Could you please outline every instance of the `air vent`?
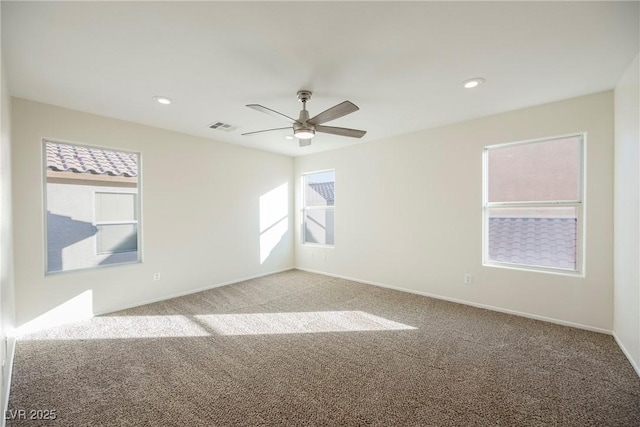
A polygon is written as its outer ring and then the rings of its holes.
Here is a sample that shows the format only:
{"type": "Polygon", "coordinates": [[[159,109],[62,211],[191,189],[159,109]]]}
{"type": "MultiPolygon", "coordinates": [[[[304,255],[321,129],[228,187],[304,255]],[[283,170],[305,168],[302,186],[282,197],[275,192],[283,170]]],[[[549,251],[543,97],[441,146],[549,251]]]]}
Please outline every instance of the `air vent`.
{"type": "Polygon", "coordinates": [[[230,132],[235,130],[239,127],[233,125],[221,122],[216,122],[210,125],[209,124],[209,128],[216,130],[227,132],[230,132]]]}

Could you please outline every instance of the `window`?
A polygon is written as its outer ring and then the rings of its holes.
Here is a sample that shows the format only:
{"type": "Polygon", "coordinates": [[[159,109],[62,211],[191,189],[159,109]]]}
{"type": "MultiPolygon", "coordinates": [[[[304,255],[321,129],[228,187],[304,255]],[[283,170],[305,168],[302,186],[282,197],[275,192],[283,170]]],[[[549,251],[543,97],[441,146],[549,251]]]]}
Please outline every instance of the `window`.
{"type": "Polygon", "coordinates": [[[97,254],[111,254],[115,253],[137,251],[137,197],[135,193],[114,193],[96,192],[95,197],[96,205],[95,209],[96,217],[96,224],[97,254]]]}
{"type": "Polygon", "coordinates": [[[315,172],[302,175],[303,195],[303,243],[308,244],[315,244],[331,246],[334,245],[334,219],[335,197],[335,171],[331,171],[315,172]]]}
{"type": "Polygon", "coordinates": [[[139,155],[135,153],[49,141],[44,141],[45,169],[46,182],[45,189],[46,224],[46,272],[50,273],[98,267],[108,265],[139,262],[139,174],[139,155]]]}
{"type": "Polygon", "coordinates": [[[582,252],[583,182],[583,135],[571,136],[520,143],[505,144],[486,147],[484,153],[484,237],[483,260],[485,265],[515,266],[552,271],[580,272],[582,252]]]}

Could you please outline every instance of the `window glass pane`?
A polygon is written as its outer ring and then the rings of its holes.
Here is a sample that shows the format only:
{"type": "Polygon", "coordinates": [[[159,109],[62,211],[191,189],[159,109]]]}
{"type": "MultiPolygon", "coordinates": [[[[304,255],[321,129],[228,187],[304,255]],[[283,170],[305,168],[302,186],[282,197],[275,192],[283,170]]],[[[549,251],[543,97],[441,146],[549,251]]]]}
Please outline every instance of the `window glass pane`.
{"type": "Polygon", "coordinates": [[[581,136],[508,146],[503,148],[493,148],[488,150],[488,202],[541,201],[564,200],[580,201],[579,191],[580,163],[580,152],[581,136]]]}
{"type": "Polygon", "coordinates": [[[306,207],[329,206],[334,206],[334,199],[335,171],[326,171],[328,172],[315,173],[304,175],[304,201],[306,207]]]}
{"type": "Polygon", "coordinates": [[[304,239],[305,243],[312,243],[330,245],[334,244],[334,209],[314,209],[305,211],[304,225],[305,224],[304,235],[305,233],[304,239]]]}
{"type": "Polygon", "coordinates": [[[124,221],[134,221],[137,219],[136,206],[136,194],[118,193],[95,193],[96,203],[96,221],[99,222],[124,221]]]}
{"type": "Polygon", "coordinates": [[[137,251],[137,224],[112,224],[110,225],[97,225],[97,250],[98,254],[137,251]]]}
{"type": "Polygon", "coordinates": [[[488,246],[489,250],[488,259],[492,261],[534,266],[576,270],[577,266],[577,209],[573,207],[546,207],[542,208],[488,208],[488,246]]]}
{"type": "Polygon", "coordinates": [[[303,239],[304,243],[310,243],[326,245],[334,245],[334,217],[335,195],[335,170],[322,172],[303,174],[303,220],[304,224],[303,239]]]}
{"type": "Polygon", "coordinates": [[[135,222],[138,218],[138,201],[139,154],[100,148],[44,141],[45,155],[46,189],[47,273],[90,268],[108,264],[139,262],[137,226],[135,222]],[[109,221],[131,222],[108,230],[100,223],[109,221]],[[129,251],[125,253],[111,253],[120,250],[129,251]]]}

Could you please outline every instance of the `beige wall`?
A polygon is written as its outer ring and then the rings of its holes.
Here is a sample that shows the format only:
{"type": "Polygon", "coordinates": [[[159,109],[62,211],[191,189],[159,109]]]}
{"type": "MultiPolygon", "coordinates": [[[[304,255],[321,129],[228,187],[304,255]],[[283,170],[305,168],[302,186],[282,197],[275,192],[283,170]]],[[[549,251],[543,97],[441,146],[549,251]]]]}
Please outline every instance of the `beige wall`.
{"type": "Polygon", "coordinates": [[[301,173],[336,168],[335,249],[326,249],[301,245],[299,209],[296,219],[296,263],[298,267],[437,296],[599,330],[611,330],[613,323],[613,194],[613,92],[600,93],[414,133],[395,138],[297,158],[296,163],[296,183],[301,173]],[[483,146],[587,132],[586,211],[586,277],[579,277],[482,266],[482,160],[483,146]],[[463,284],[463,273],[473,274],[473,285],[463,284]]]}
{"type": "Polygon", "coordinates": [[[269,246],[261,248],[261,197],[280,187],[284,197],[274,200],[289,205],[283,208],[286,213],[291,205],[293,160],[287,157],[221,143],[48,105],[14,98],[12,103],[13,145],[13,180],[14,202],[16,309],[18,327],[39,318],[50,323],[114,310],[246,278],[293,267],[291,217],[281,223],[278,230],[283,231],[269,246]],[[44,276],[43,185],[42,138],[68,142],[141,152],[142,232],[142,263],[44,276]],[[161,273],[161,281],[152,281],[155,272],[161,273]]]}
{"type": "Polygon", "coordinates": [[[9,385],[13,351],[15,341],[13,337],[14,319],[14,289],[13,246],[13,237],[11,181],[10,101],[1,53],[0,54],[0,363],[3,368],[0,371],[0,407],[4,414],[9,392],[9,385]]]}
{"type": "Polygon", "coordinates": [[[640,68],[640,56],[637,56],[620,80],[615,89],[615,196],[614,200],[615,216],[615,244],[614,249],[615,263],[614,334],[640,376],[640,218],[640,99],[640,86],[639,82],[640,68]]]}

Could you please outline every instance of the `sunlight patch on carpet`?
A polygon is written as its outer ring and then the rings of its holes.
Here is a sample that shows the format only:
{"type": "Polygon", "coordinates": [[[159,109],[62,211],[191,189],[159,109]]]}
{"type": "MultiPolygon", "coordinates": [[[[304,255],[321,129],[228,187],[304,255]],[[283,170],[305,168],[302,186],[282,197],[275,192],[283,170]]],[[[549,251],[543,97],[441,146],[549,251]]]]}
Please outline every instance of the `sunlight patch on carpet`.
{"type": "Polygon", "coordinates": [[[320,311],[314,312],[214,314],[200,315],[101,316],[48,330],[21,336],[19,340],[76,340],[99,339],[126,339],[200,337],[219,335],[227,336],[240,335],[296,334],[307,333],[379,331],[408,330],[417,328],[360,311],[320,311]]]}
{"type": "Polygon", "coordinates": [[[340,332],[371,331],[406,330],[417,328],[360,311],[320,311],[318,312],[267,313],[237,314],[199,315],[193,316],[205,325],[223,335],[250,335],[340,332]]]}
{"type": "Polygon", "coordinates": [[[204,329],[187,316],[179,315],[159,315],[157,316],[113,316],[96,317],[92,319],[37,333],[20,337],[21,340],[73,340],[96,339],[123,339],[144,338],[187,337],[210,336],[210,332],[204,329]]]}

